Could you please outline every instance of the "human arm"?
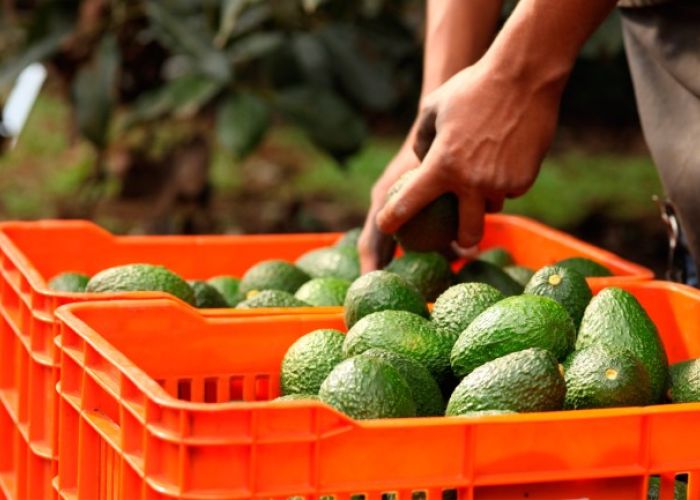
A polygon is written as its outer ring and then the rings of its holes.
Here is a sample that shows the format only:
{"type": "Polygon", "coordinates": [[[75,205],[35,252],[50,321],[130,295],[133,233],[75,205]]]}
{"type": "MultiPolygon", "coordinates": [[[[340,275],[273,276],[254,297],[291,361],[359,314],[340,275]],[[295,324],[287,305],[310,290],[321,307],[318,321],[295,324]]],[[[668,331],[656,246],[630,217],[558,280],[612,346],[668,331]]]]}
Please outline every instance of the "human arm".
{"type": "MultiPolygon", "coordinates": [[[[423,70],[423,83],[421,93],[421,101],[457,72],[477,61],[488,47],[493,37],[501,10],[501,0],[427,0],[426,33],[423,70]]],[[[402,146],[373,187],[371,195],[371,203],[358,245],[363,273],[380,268],[393,256],[394,244],[393,239],[377,229],[376,216],[384,205],[387,191],[404,172],[419,165],[419,161],[413,150],[416,127],[413,126],[402,146]]]]}
{"type": "Polygon", "coordinates": [[[614,6],[616,0],[521,0],[514,12],[485,55],[475,64],[461,71],[424,99],[416,129],[415,152],[422,160],[421,172],[377,215],[378,228],[387,233],[393,233],[429,202],[446,192],[454,192],[459,199],[459,225],[458,244],[463,247],[474,246],[481,238],[486,208],[499,210],[505,198],[522,195],[534,182],[542,160],[554,135],[562,91],[581,47],[614,6]]]}

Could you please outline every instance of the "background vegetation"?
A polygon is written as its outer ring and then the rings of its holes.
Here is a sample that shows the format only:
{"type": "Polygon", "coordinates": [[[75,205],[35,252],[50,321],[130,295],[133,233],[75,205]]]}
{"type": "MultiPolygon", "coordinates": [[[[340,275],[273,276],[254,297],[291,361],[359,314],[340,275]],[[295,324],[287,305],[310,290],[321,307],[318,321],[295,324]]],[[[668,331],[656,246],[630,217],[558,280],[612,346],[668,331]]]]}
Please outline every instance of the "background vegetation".
{"type": "MultiPolygon", "coordinates": [[[[299,0],[47,1],[6,1],[0,14],[0,92],[6,92],[18,71],[31,60],[47,60],[52,73],[18,147],[0,159],[0,218],[89,217],[117,232],[256,232],[342,229],[362,222],[371,184],[395,151],[414,114],[420,79],[423,2],[412,0],[342,2],[338,0],[299,0]]],[[[616,16],[611,17],[582,52],[566,93],[558,138],[535,186],[528,195],[507,204],[507,211],[525,214],[566,229],[643,262],[660,265],[665,243],[650,195],[662,192],[640,135],[616,16]]]]}

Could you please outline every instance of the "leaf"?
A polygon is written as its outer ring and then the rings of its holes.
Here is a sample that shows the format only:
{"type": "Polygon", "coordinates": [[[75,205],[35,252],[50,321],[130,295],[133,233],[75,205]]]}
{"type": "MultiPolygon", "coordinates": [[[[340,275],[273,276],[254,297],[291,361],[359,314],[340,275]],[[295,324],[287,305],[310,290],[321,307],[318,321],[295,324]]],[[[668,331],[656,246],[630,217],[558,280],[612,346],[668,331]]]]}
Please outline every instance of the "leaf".
{"type": "Polygon", "coordinates": [[[370,61],[359,49],[356,35],[351,26],[345,25],[336,25],[328,28],[319,33],[320,38],[327,50],[333,65],[333,70],[339,79],[344,90],[355,100],[373,111],[381,111],[389,109],[396,101],[398,96],[394,89],[390,74],[389,67],[379,61],[370,61]]]}
{"type": "Polygon", "coordinates": [[[3,63],[0,67],[0,89],[11,85],[24,68],[35,62],[41,61],[51,56],[58,51],[69,32],[69,28],[64,28],[51,33],[45,37],[28,46],[23,52],[11,60],[3,63]]]}
{"type": "Polygon", "coordinates": [[[232,68],[224,53],[212,46],[208,38],[203,35],[201,31],[193,29],[187,22],[187,18],[182,19],[171,12],[159,2],[152,0],[147,3],[147,12],[152,22],[164,31],[165,36],[163,41],[176,52],[185,53],[195,61],[201,72],[222,83],[228,83],[233,77],[232,68]]]}
{"type": "Polygon", "coordinates": [[[269,20],[273,13],[268,1],[260,4],[260,0],[255,0],[257,3],[251,6],[247,9],[243,11],[237,20],[234,28],[230,35],[231,38],[251,32],[261,27],[262,24],[269,20]]]}
{"type": "Polygon", "coordinates": [[[331,89],[310,87],[297,87],[280,92],[276,99],[276,104],[284,115],[306,131],[313,142],[337,158],[343,158],[358,151],[367,135],[367,129],[361,117],[356,113],[336,94],[331,89]]]}
{"type": "Polygon", "coordinates": [[[254,33],[244,38],[238,40],[228,52],[231,60],[234,64],[246,63],[260,58],[268,54],[281,46],[284,40],[283,35],[279,33],[269,32],[263,32],[261,33],[254,33]]]}
{"type": "Polygon", "coordinates": [[[107,133],[115,100],[116,84],[120,60],[120,56],[116,38],[110,34],[106,34],[102,39],[96,51],[90,64],[81,68],[74,81],[72,90],[77,122],[80,133],[99,149],[103,149],[107,142],[107,133]]]}
{"type": "Polygon", "coordinates": [[[131,110],[125,118],[124,127],[128,128],[137,123],[149,121],[171,114],[180,118],[193,116],[223,88],[221,83],[210,79],[202,75],[187,75],[172,81],[159,88],[144,94],[132,105],[131,110]]]}
{"type": "Polygon", "coordinates": [[[332,81],[328,54],[323,45],[316,34],[302,33],[298,33],[293,36],[291,46],[292,50],[306,81],[313,85],[328,87],[332,87],[332,81]]]}
{"type": "Polygon", "coordinates": [[[241,13],[249,2],[249,0],[222,0],[221,16],[219,29],[214,42],[217,47],[222,48],[225,46],[234,30],[238,19],[241,13]]]}
{"type": "Polygon", "coordinates": [[[316,11],[317,9],[325,0],[301,0],[301,3],[304,10],[308,13],[312,13],[316,11]]]}
{"type": "Polygon", "coordinates": [[[269,110],[265,102],[254,94],[242,92],[232,96],[220,107],[217,116],[216,131],[219,143],[238,158],[242,158],[251,153],[262,140],[269,126],[270,116],[269,110]]]}
{"type": "Polygon", "coordinates": [[[381,11],[384,6],[384,0],[363,0],[362,5],[362,11],[365,16],[370,17],[375,17],[379,15],[381,11]]]}

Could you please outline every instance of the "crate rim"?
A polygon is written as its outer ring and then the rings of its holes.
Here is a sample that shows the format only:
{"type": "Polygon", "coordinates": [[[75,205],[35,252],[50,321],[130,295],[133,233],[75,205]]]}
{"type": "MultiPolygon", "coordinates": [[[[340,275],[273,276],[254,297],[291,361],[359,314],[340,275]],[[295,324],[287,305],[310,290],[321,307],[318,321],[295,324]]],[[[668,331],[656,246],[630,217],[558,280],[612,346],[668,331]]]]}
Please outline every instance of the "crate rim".
{"type": "MultiPolygon", "coordinates": [[[[636,275],[630,277],[631,281],[654,280],[654,275],[651,270],[643,266],[627,260],[609,251],[579,239],[561,230],[553,228],[526,216],[511,214],[485,214],[487,220],[510,222],[517,221],[519,225],[546,236],[557,239],[565,243],[572,248],[583,253],[585,252],[597,259],[605,261],[610,260],[615,261],[616,265],[626,269],[625,271],[636,275]]],[[[614,275],[617,278],[624,278],[625,276],[614,275]]]]}
{"type": "MultiPolygon", "coordinates": [[[[236,411],[267,409],[280,410],[296,408],[305,408],[330,412],[347,426],[364,428],[431,427],[437,425],[458,425],[484,423],[494,424],[524,421],[536,421],[545,422],[551,420],[605,419],[617,417],[643,416],[652,414],[700,412],[700,402],[581,410],[564,410],[548,412],[524,413],[512,415],[497,415],[473,419],[458,416],[454,417],[439,416],[414,418],[355,420],[323,403],[315,401],[299,401],[277,402],[270,401],[248,402],[198,403],[178,399],[171,396],[149,375],[138,367],[74,313],[84,310],[136,306],[143,308],[154,306],[174,307],[204,323],[233,325],[243,322],[265,323],[274,320],[294,321],[317,320],[322,317],[340,319],[337,314],[325,315],[311,315],[283,314],[272,317],[266,316],[236,317],[213,317],[199,313],[197,309],[171,298],[162,298],[135,303],[129,300],[109,301],[93,301],[63,305],[55,312],[58,319],[70,327],[89,345],[98,353],[113,360],[121,376],[126,378],[148,397],[150,401],[164,408],[197,412],[222,413],[236,411]]],[[[629,286],[649,289],[670,290],[687,296],[700,297],[700,291],[685,285],[662,281],[648,281],[628,284],[629,286]]],[[[65,353],[60,334],[53,340],[63,356],[65,353]]]]}
{"type": "MultiPolygon", "coordinates": [[[[268,240],[275,240],[280,237],[303,240],[322,236],[330,241],[341,236],[343,232],[303,233],[231,234],[185,235],[115,235],[92,221],[79,219],[75,220],[48,219],[36,221],[14,221],[0,222],[0,242],[12,262],[20,269],[34,289],[50,297],[78,300],[87,300],[98,299],[97,294],[58,292],[48,289],[46,282],[4,231],[16,228],[48,228],[59,226],[74,228],[84,228],[101,234],[104,238],[116,241],[127,241],[135,243],[156,240],[175,243],[184,241],[193,242],[210,243],[211,238],[233,241],[240,240],[264,242],[268,240]]],[[[595,259],[603,261],[612,261],[632,276],[614,275],[618,280],[627,278],[631,281],[651,280],[654,276],[650,269],[625,259],[609,251],[583,241],[565,232],[548,226],[525,216],[510,214],[486,214],[486,220],[494,222],[510,222],[552,239],[558,239],[577,252],[587,254],[595,259]]],[[[161,292],[128,292],[127,298],[141,299],[160,298],[168,295],[161,292]]],[[[106,293],[99,296],[111,299],[121,299],[125,293],[106,293]]]]}
{"type": "Polygon", "coordinates": [[[307,240],[321,236],[329,241],[341,236],[343,232],[305,233],[227,234],[189,235],[115,235],[97,224],[87,220],[71,220],[50,219],[37,221],[16,221],[0,222],[0,242],[8,257],[27,279],[32,288],[49,297],[78,300],[97,300],[101,298],[118,299],[124,298],[143,299],[152,299],[172,297],[164,292],[129,292],[89,293],[59,292],[49,289],[46,282],[19,248],[15,244],[11,237],[4,232],[16,228],[42,228],[60,226],[75,228],[85,228],[100,234],[104,237],[118,242],[125,241],[137,243],[156,240],[175,243],[186,241],[191,244],[206,244],[211,242],[211,238],[215,238],[220,241],[247,241],[263,242],[283,237],[287,239],[307,240]]]}

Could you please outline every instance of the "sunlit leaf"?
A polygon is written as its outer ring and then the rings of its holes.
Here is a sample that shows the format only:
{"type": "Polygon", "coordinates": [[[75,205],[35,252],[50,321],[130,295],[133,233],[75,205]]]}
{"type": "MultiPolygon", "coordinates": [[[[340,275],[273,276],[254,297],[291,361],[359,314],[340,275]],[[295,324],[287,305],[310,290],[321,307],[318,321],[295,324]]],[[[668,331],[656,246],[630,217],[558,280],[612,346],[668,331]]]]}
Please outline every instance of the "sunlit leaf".
{"type": "Polygon", "coordinates": [[[273,32],[262,32],[260,33],[254,33],[238,40],[228,52],[230,56],[230,60],[235,64],[239,64],[256,60],[268,54],[281,46],[284,41],[284,37],[281,33],[273,32]]]}
{"type": "Polygon", "coordinates": [[[270,19],[272,11],[268,1],[260,0],[249,0],[249,5],[240,14],[236,19],[235,24],[232,28],[232,30],[228,35],[230,39],[252,32],[257,29],[262,29],[261,25],[270,19]]]}
{"type": "Polygon", "coordinates": [[[241,13],[250,0],[222,0],[221,15],[219,29],[215,39],[215,45],[220,48],[224,47],[228,41],[236,26],[237,21],[241,13]]]}
{"type": "Polygon", "coordinates": [[[153,120],[169,114],[179,117],[186,117],[194,115],[218,93],[222,87],[220,83],[201,75],[188,75],[172,81],[163,86],[144,94],[134,103],[125,119],[124,126],[129,127],[136,123],[153,120]]]}

